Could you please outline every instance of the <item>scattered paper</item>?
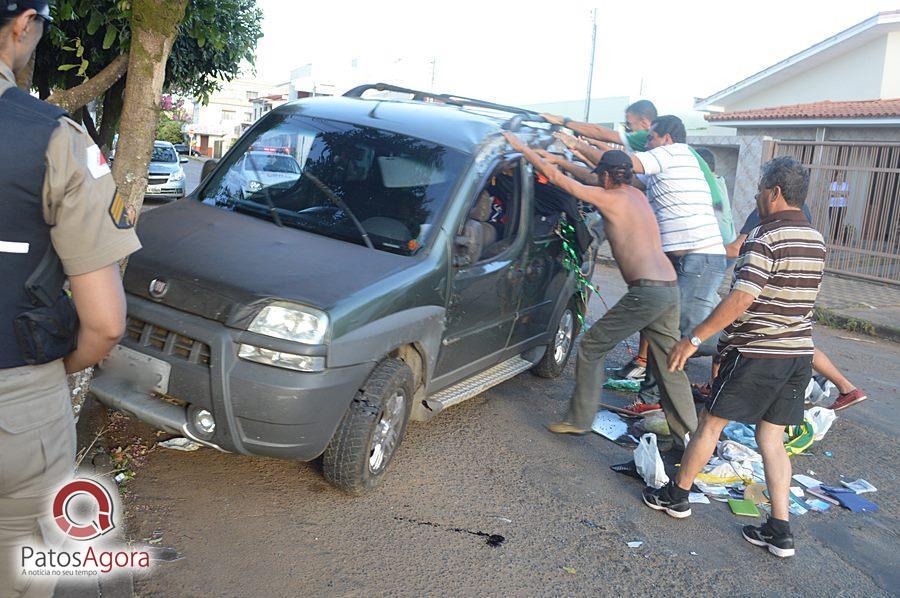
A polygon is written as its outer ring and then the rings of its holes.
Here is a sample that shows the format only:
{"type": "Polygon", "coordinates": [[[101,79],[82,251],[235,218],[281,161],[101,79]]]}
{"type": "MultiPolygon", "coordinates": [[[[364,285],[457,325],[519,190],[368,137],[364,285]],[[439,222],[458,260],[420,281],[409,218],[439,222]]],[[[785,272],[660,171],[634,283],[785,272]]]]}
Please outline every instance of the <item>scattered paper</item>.
{"type": "Polygon", "coordinates": [[[628,432],[628,426],[626,422],[615,413],[605,410],[601,410],[596,416],[592,425],[592,430],[610,440],[614,441],[624,435],[628,432]]]}
{"type": "Polygon", "coordinates": [[[694,556],[698,556],[698,553],[692,551],[691,550],[690,555],[694,556]]]}
{"type": "Polygon", "coordinates": [[[696,493],[692,491],[689,495],[689,502],[699,504],[710,504],[710,500],[705,494],[701,492],[696,493]]]}
{"type": "Polygon", "coordinates": [[[192,440],[182,437],[177,437],[169,440],[157,443],[160,447],[183,451],[194,451],[202,447],[201,445],[192,440]]]}
{"type": "Polygon", "coordinates": [[[811,499],[806,501],[813,511],[818,512],[824,512],[828,510],[831,505],[823,500],[817,499],[811,499]]]}
{"type": "Polygon", "coordinates": [[[877,488],[872,485],[864,479],[860,479],[852,482],[848,482],[841,480],[841,484],[852,491],[857,494],[861,494],[869,492],[876,492],[877,488]]]}
{"type": "Polygon", "coordinates": [[[644,542],[640,541],[634,541],[630,542],[627,542],[628,547],[631,548],[638,548],[642,546],[644,542]]]}
{"type": "Polygon", "coordinates": [[[574,567],[564,566],[563,569],[566,572],[573,575],[577,573],[577,571],[574,567]]]}
{"type": "Polygon", "coordinates": [[[124,473],[120,473],[115,476],[114,477],[114,481],[117,483],[121,483],[125,478],[126,477],[124,473]]]}
{"type": "Polygon", "coordinates": [[[808,489],[811,488],[815,488],[820,486],[823,484],[819,480],[803,474],[793,474],[793,479],[808,489]]]}
{"type": "Polygon", "coordinates": [[[790,487],[790,491],[795,497],[803,499],[805,495],[803,489],[799,487],[790,487]]]}

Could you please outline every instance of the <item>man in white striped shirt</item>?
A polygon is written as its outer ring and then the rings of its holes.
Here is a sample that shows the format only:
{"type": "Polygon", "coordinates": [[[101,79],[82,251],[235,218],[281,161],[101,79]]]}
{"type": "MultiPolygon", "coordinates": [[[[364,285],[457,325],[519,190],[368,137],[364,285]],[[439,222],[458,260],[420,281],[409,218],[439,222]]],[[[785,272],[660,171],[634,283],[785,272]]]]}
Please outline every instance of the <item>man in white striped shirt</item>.
{"type": "MultiPolygon", "coordinates": [[[[648,198],[659,225],[663,249],[676,269],[681,299],[680,332],[686,336],[716,308],[715,291],[724,279],[726,264],[725,249],[712,203],[712,195],[695,153],[686,143],[686,132],[682,121],[675,116],[667,115],[656,118],[651,125],[647,146],[649,151],[634,153],[632,157],[635,172],[644,174],[648,198]]],[[[648,368],[646,377],[641,386],[641,395],[644,400],[655,390],[656,383],[648,368]]],[[[703,355],[716,355],[715,343],[707,342],[698,352],[703,355]]]]}

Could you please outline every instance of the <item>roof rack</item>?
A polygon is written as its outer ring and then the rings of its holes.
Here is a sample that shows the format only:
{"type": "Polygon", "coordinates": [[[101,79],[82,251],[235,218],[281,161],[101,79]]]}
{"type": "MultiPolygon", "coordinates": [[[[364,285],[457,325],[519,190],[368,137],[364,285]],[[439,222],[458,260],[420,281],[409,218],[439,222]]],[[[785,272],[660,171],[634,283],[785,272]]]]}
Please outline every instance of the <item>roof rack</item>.
{"type": "Polygon", "coordinates": [[[363,84],[342,94],[347,97],[361,98],[364,93],[369,90],[398,92],[412,94],[414,101],[424,101],[429,100],[464,107],[476,107],[500,111],[527,117],[521,120],[530,120],[545,121],[539,112],[535,111],[466,97],[447,94],[439,94],[401,87],[386,83],[363,84]]]}

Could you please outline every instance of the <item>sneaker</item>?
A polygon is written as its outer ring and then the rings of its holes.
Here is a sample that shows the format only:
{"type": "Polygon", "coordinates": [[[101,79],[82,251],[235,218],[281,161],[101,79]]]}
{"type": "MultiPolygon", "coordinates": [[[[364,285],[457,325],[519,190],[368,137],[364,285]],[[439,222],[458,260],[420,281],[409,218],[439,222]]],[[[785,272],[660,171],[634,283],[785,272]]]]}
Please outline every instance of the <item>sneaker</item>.
{"type": "Polygon", "coordinates": [[[579,428],[567,422],[560,422],[547,425],[547,428],[551,433],[562,434],[583,435],[590,431],[589,429],[585,429],[579,428]]]}
{"type": "Polygon", "coordinates": [[[642,494],[643,502],[652,509],[665,512],[672,517],[680,519],[691,516],[691,507],[687,496],[682,500],[673,499],[669,494],[669,487],[674,483],[670,481],[668,484],[658,489],[647,487],[643,490],[642,494]]]}
{"type": "Polygon", "coordinates": [[[627,364],[612,373],[612,376],[619,379],[630,380],[645,380],[647,361],[636,356],[627,364]]]}
{"type": "Polygon", "coordinates": [[[745,540],[756,546],[767,547],[770,553],[781,558],[794,556],[795,552],[793,535],[789,532],[784,533],[780,535],[776,535],[768,521],[761,526],[757,526],[747,525],[742,528],[742,534],[745,540]]]}
{"type": "Polygon", "coordinates": [[[841,410],[861,402],[867,399],[867,395],[863,393],[860,389],[854,389],[848,392],[840,394],[836,400],[829,408],[836,411],[841,410]]]}
{"type": "Polygon", "coordinates": [[[623,408],[623,410],[636,416],[644,416],[653,413],[663,411],[660,403],[649,404],[641,401],[637,401],[623,408]]]}

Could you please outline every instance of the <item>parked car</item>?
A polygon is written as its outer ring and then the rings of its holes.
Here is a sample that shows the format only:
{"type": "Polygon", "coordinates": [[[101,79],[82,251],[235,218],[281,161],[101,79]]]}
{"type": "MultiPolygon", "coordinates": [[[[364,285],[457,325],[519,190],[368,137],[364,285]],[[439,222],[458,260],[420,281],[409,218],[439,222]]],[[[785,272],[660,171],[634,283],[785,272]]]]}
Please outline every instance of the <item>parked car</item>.
{"type": "Polygon", "coordinates": [[[538,198],[561,190],[538,182],[530,167],[499,135],[505,127],[544,147],[553,141],[547,126],[535,112],[483,102],[411,92],[415,100],[368,100],[365,85],[344,97],[305,99],[279,107],[252,126],[226,155],[188,199],[143,214],[138,229],[144,248],[131,257],[124,279],[128,302],[127,334],[98,373],[91,390],[100,401],[162,429],[223,451],[301,460],[321,458],[324,475],[332,484],[356,494],[372,488],[382,479],[411,420],[426,421],[443,410],[529,369],[542,378],[558,376],[566,366],[586,306],[555,225],[561,214],[536,215],[538,198]],[[290,153],[276,156],[250,147],[288,147],[290,153]]]}
{"type": "Polygon", "coordinates": [[[172,200],[184,197],[185,193],[185,174],[181,164],[187,163],[188,159],[178,155],[173,144],[163,141],[155,141],[148,169],[148,184],[145,194],[145,199],[157,199],[172,200]]]}
{"type": "Polygon", "coordinates": [[[184,143],[173,144],[174,148],[179,155],[183,155],[185,156],[190,155],[190,149],[188,145],[184,143]]]}

